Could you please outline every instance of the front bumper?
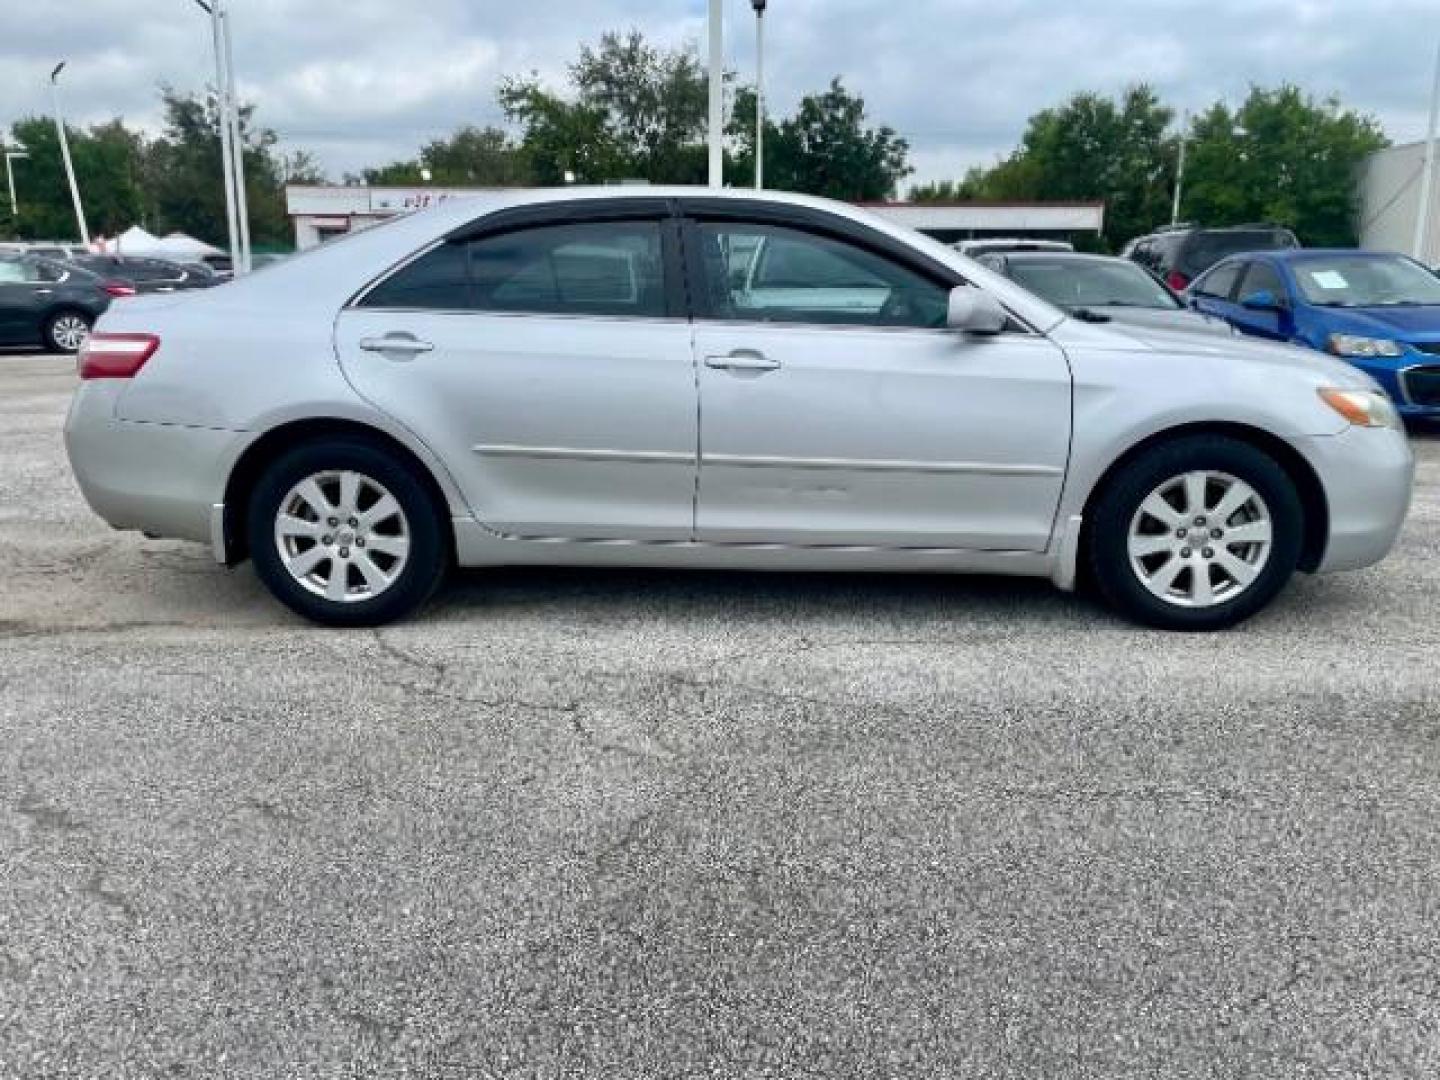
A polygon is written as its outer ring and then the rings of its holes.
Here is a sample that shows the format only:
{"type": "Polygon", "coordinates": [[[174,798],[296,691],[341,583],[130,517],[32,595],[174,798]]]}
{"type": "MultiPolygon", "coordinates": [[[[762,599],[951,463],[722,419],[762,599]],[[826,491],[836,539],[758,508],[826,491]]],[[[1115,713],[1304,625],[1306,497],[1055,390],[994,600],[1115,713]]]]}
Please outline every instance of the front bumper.
{"type": "Polygon", "coordinates": [[[1357,569],[1378,563],[1390,552],[1402,528],[1411,500],[1415,465],[1412,450],[1403,431],[1351,427],[1337,435],[1308,437],[1295,442],[1317,473],[1325,493],[1329,515],[1329,534],[1324,555],[1316,571],[1321,573],[1357,569]]]}
{"type": "Polygon", "coordinates": [[[126,384],[121,380],[93,380],[82,383],[74,396],[65,425],[65,442],[72,469],[86,501],[99,516],[115,528],[138,530],[154,535],[212,543],[212,507],[223,500],[228,467],[244,437],[243,433],[215,429],[117,420],[115,405],[126,384]]]}

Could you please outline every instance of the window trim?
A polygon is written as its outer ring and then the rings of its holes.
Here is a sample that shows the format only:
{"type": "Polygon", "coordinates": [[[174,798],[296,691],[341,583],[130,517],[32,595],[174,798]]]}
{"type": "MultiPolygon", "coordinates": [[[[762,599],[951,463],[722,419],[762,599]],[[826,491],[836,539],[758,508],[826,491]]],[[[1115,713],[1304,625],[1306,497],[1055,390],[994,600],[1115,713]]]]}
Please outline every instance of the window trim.
{"type": "MultiPolygon", "coordinates": [[[[705,301],[705,270],[697,226],[720,223],[785,228],[861,248],[876,256],[898,264],[946,290],[971,283],[957,270],[867,225],[820,210],[802,206],[736,198],[696,197],[677,199],[680,211],[690,317],[695,321],[733,326],[795,327],[896,332],[954,333],[946,328],[935,328],[789,320],[742,320],[717,318],[705,301]]],[[[1001,333],[1037,336],[1039,332],[1005,306],[1011,324],[1001,333]]]]}
{"type": "Polygon", "coordinates": [[[679,233],[671,199],[638,198],[619,200],[589,199],[514,207],[485,215],[450,232],[414,252],[366,283],[341,308],[413,313],[423,312],[487,316],[644,321],[665,321],[688,317],[688,304],[683,277],[679,233]],[[491,310],[475,307],[458,308],[363,306],[367,297],[399,273],[446,244],[462,245],[512,233],[565,226],[630,222],[657,224],[660,240],[664,311],[660,314],[635,315],[615,313],[557,312],[491,310]],[[579,208],[564,213],[561,208],[579,208]]]}

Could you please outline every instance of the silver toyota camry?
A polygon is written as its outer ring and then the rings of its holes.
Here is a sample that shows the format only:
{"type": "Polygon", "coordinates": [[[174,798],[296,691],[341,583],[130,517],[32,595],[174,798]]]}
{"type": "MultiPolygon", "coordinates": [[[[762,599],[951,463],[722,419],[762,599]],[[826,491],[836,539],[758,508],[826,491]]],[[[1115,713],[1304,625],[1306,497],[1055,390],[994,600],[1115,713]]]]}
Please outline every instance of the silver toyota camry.
{"type": "Polygon", "coordinates": [[[1414,461],[1392,404],[1364,374],[1309,350],[1075,319],[947,247],[849,206],[805,197],[681,188],[532,190],[461,199],[359,233],[213,291],[134,300],[110,308],[85,347],[65,438],[75,474],[91,506],[114,527],[205,542],[226,566],[248,559],[281,602],[317,622],[372,626],[410,613],[434,593],[452,565],[565,564],[1001,573],[1050,577],[1063,590],[1085,581],[1123,614],[1161,628],[1207,630],[1231,625],[1264,607],[1295,573],[1364,568],[1389,552],[1408,509],[1414,461]]]}

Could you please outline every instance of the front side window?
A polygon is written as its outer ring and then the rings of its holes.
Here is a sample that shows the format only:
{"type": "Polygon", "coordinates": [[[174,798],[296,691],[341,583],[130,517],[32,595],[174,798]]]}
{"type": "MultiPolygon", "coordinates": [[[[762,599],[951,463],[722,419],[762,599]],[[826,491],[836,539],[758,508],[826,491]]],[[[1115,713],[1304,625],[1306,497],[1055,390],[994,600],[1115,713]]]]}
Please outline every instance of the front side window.
{"type": "Polygon", "coordinates": [[[661,232],[657,222],[607,222],[546,226],[517,230],[462,243],[444,243],[397,272],[365,296],[361,306],[501,312],[632,317],[658,317],[666,314],[661,232]]]}
{"type": "Polygon", "coordinates": [[[0,284],[27,284],[36,282],[40,280],[37,268],[34,263],[23,261],[0,260],[0,284]]]}
{"type": "Polygon", "coordinates": [[[868,326],[944,328],[950,290],[909,268],[851,243],[780,226],[731,223],[708,223],[697,226],[709,317],[728,320],[791,322],[868,326]]]}
{"type": "Polygon", "coordinates": [[[1242,301],[1247,297],[1259,292],[1269,292],[1278,303],[1287,303],[1287,290],[1276,269],[1268,263],[1258,261],[1251,264],[1244,278],[1239,294],[1242,301]]]}
{"type": "Polygon", "coordinates": [[[1228,300],[1233,290],[1235,283],[1244,264],[1240,262],[1229,262],[1221,265],[1202,277],[1193,287],[1194,292],[1198,295],[1224,300],[1228,300]]]}

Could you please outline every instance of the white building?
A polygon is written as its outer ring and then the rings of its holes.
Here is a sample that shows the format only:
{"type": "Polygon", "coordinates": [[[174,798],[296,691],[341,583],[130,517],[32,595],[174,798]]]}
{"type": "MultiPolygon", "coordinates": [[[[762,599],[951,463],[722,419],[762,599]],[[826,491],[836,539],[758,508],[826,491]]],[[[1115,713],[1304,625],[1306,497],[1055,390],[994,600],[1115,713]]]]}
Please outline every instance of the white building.
{"type": "MultiPolygon", "coordinates": [[[[1104,229],[1104,202],[1046,202],[1022,203],[968,202],[947,204],[884,203],[864,205],[873,212],[946,241],[989,235],[1052,236],[1062,237],[1084,233],[1099,234],[1104,229]]],[[[303,250],[330,238],[363,228],[391,216],[453,198],[482,193],[485,189],[334,186],[291,186],[286,187],[287,211],[294,225],[296,247],[303,250]]]]}
{"type": "MultiPolygon", "coordinates": [[[[1360,220],[1359,231],[1361,246],[1369,249],[1397,251],[1412,255],[1419,207],[1425,143],[1416,142],[1387,148],[1369,157],[1361,168],[1359,180],[1360,204],[1360,220]]],[[[1432,192],[1429,210],[1429,227],[1427,249],[1420,257],[1429,266],[1440,265],[1440,189],[1432,192]]]]}

